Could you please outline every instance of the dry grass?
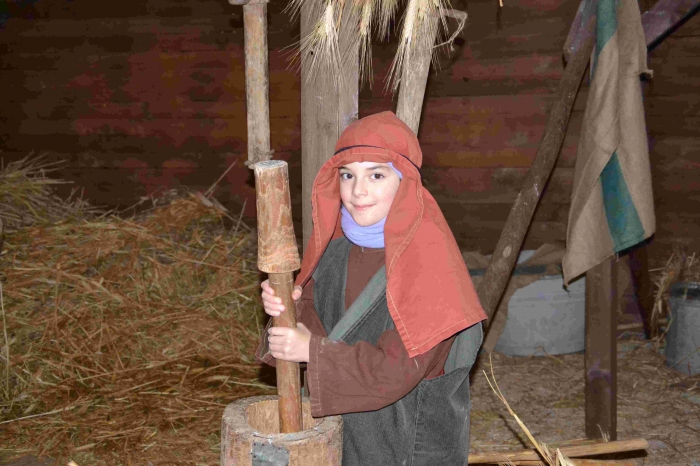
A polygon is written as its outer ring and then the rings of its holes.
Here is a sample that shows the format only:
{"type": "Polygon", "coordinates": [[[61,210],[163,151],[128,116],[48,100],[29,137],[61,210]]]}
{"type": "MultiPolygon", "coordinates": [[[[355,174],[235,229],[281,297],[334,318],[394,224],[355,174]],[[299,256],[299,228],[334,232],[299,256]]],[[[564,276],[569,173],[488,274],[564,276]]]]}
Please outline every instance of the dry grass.
{"type": "MultiPolygon", "coordinates": [[[[451,9],[449,0],[406,0],[402,3],[397,0],[291,0],[288,9],[295,17],[303,4],[308,4],[312,17],[320,18],[309,34],[301,38],[299,50],[293,61],[300,61],[308,71],[309,80],[324,76],[338,86],[343,83],[342,66],[348,59],[357,59],[351,51],[359,48],[360,80],[371,82],[371,41],[373,35],[381,40],[387,40],[396,20],[396,13],[403,7],[404,13],[402,18],[397,51],[385,86],[395,92],[398,88],[405,69],[412,69],[417,51],[430,50],[435,51],[438,28],[446,33],[448,29],[446,12],[451,9]]],[[[443,45],[450,44],[465,24],[462,20],[455,33],[444,37],[449,37],[443,45]]]]}
{"type": "Polygon", "coordinates": [[[652,335],[658,335],[656,344],[660,344],[665,334],[660,332],[662,324],[670,319],[670,309],[668,303],[669,290],[674,283],[683,282],[700,282],[700,260],[695,253],[689,253],[679,247],[676,247],[666,263],[664,267],[650,271],[653,273],[652,278],[653,282],[656,287],[651,319],[651,325],[652,335]]]}
{"type": "MultiPolygon", "coordinates": [[[[258,286],[254,237],[248,228],[227,219],[227,213],[202,196],[183,197],[130,220],[111,215],[96,218],[68,203],[55,203],[46,216],[37,210],[36,196],[15,196],[28,210],[2,208],[2,216],[20,227],[6,234],[1,265],[4,331],[0,401],[0,459],[28,453],[49,455],[64,463],[72,458],[79,464],[218,464],[220,419],[226,405],[236,399],[274,391],[258,379],[260,367],[252,358],[264,317],[256,299],[258,286]],[[59,221],[61,204],[66,206],[66,215],[59,221]]],[[[0,193],[4,182],[16,175],[0,174],[0,193]]],[[[43,186],[52,184],[40,175],[36,181],[43,186]]]]}
{"type": "MultiPolygon", "coordinates": [[[[490,359],[491,375],[490,379],[485,370],[483,373],[489,386],[506,408],[526,436],[528,440],[537,451],[546,464],[550,466],[574,466],[570,459],[561,453],[560,449],[556,448],[554,452],[545,444],[537,440],[532,433],[521,419],[513,410],[497,384],[493,369],[493,364],[490,359]]],[[[499,464],[499,466],[510,466],[514,464],[505,457],[505,461],[499,464]]]]}
{"type": "Polygon", "coordinates": [[[60,168],[62,164],[48,161],[42,157],[33,157],[31,154],[25,158],[1,167],[0,172],[0,218],[3,222],[6,230],[15,231],[24,226],[40,223],[48,223],[79,219],[89,216],[98,215],[100,211],[90,206],[80,198],[75,196],[78,193],[74,190],[72,196],[66,200],[61,199],[54,194],[52,187],[68,182],[48,177],[48,175],[60,168]]]}
{"type": "MultiPolygon", "coordinates": [[[[517,357],[493,353],[493,361],[482,356],[477,361],[477,369],[472,378],[471,396],[472,404],[470,453],[490,453],[531,448],[530,442],[503,403],[494,394],[481,370],[490,373],[492,365],[503,394],[534,437],[550,446],[585,437],[585,367],[583,354],[517,357]]],[[[666,367],[664,356],[656,351],[652,342],[645,340],[641,331],[635,333],[626,331],[626,339],[618,341],[618,356],[617,439],[645,438],[651,447],[644,453],[629,454],[641,466],[688,466],[700,460],[700,417],[700,375],[689,377],[666,367]]]]}

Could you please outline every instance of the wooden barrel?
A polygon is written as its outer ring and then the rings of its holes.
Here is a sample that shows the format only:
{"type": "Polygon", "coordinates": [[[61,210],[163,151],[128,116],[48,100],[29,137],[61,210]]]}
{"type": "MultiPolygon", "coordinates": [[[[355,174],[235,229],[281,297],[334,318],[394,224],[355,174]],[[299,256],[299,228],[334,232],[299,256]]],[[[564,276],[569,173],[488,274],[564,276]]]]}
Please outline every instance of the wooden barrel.
{"type": "Polygon", "coordinates": [[[242,399],[231,404],[225,410],[222,421],[221,438],[221,466],[340,466],[342,457],[342,420],[340,416],[334,416],[317,419],[312,418],[310,411],[310,403],[308,399],[302,400],[302,414],[303,430],[299,432],[281,434],[279,426],[278,403],[278,396],[261,396],[242,399]]]}

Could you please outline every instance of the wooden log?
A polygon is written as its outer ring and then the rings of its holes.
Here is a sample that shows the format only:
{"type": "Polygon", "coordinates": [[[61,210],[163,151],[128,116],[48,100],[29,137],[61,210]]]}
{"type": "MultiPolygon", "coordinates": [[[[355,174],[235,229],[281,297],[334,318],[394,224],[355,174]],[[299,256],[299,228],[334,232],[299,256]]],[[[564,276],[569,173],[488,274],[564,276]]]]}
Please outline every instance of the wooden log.
{"type": "MultiPolygon", "coordinates": [[[[273,319],[273,326],[296,328],[295,306],[291,297],[294,287],[293,271],[297,270],[300,266],[298,251],[292,221],[287,163],[283,161],[266,161],[253,164],[256,181],[256,203],[258,215],[258,269],[269,274],[269,279],[276,296],[281,297],[284,305],[289,311],[273,319]]],[[[302,431],[301,410],[301,393],[299,367],[298,363],[278,360],[276,364],[279,401],[279,410],[280,428],[283,433],[302,431]]]]}
{"type": "Polygon", "coordinates": [[[263,0],[258,3],[250,3],[244,6],[244,29],[246,84],[246,94],[248,137],[248,163],[251,164],[270,159],[269,94],[269,88],[267,34],[267,1],[263,0]]]}
{"type": "Polygon", "coordinates": [[[501,298],[522,245],[531,220],[547,181],[553,169],[565,135],[571,110],[593,48],[593,34],[587,40],[584,47],[578,50],[567,67],[559,84],[555,98],[536,157],[520,192],[512,208],[482,282],[477,291],[482,305],[490,320],[501,298]]]}
{"type": "Polygon", "coordinates": [[[642,20],[645,36],[645,41],[648,49],[652,49],[682,25],[689,19],[700,11],[700,0],[660,0],[650,9],[642,15],[642,20]]]}
{"type": "Polygon", "coordinates": [[[579,6],[564,44],[563,53],[564,60],[568,63],[574,55],[578,53],[583,46],[585,42],[589,41],[594,34],[592,27],[589,27],[592,21],[594,21],[597,14],[597,6],[598,0],[582,0],[579,6]]]}
{"type": "MultiPolygon", "coordinates": [[[[342,132],[350,123],[358,118],[359,68],[359,42],[352,38],[353,24],[351,11],[352,2],[347,2],[339,35],[339,49],[344,60],[341,66],[340,86],[328,73],[312,73],[307,59],[302,56],[301,83],[301,101],[302,137],[301,141],[302,159],[302,209],[303,245],[308,244],[313,225],[311,196],[314,180],[322,165],[333,155],[336,142],[342,132]]],[[[313,9],[312,2],[303,2],[301,7],[300,22],[302,40],[311,34],[322,12],[313,9]]],[[[305,49],[301,52],[305,54],[322,52],[305,49]]]]}
{"type": "MultiPolygon", "coordinates": [[[[422,49],[418,48],[415,41],[410,52],[411,60],[411,66],[405,66],[402,74],[396,111],[396,115],[418,135],[428,76],[433,51],[432,47],[428,49],[422,49]]],[[[466,12],[450,10],[444,14],[462,22],[466,21],[467,16],[466,12]]],[[[435,16],[428,19],[434,23],[430,29],[434,34],[429,43],[434,45],[437,34],[439,17],[435,16]]]]}
{"type": "MultiPolygon", "coordinates": [[[[561,452],[569,458],[576,458],[641,450],[647,449],[650,446],[646,440],[642,438],[626,440],[605,442],[591,443],[579,445],[565,446],[560,447],[561,452]]],[[[517,451],[507,452],[495,452],[476,454],[470,454],[468,460],[468,464],[487,464],[504,462],[504,458],[514,462],[519,461],[542,461],[535,448],[517,451]]]]}
{"type": "MultiPolygon", "coordinates": [[[[571,463],[575,466],[638,466],[636,461],[632,460],[608,460],[586,459],[571,459],[571,463]]],[[[512,463],[518,466],[549,466],[548,463],[540,461],[516,461],[512,463]]]]}
{"type": "MultiPolygon", "coordinates": [[[[419,127],[424,98],[428,75],[430,68],[432,53],[432,48],[426,49],[421,49],[416,46],[417,41],[413,41],[411,49],[409,53],[411,57],[411,66],[405,66],[402,73],[398,99],[396,110],[396,115],[417,134],[419,127]]],[[[432,30],[437,35],[437,25],[439,18],[437,16],[427,19],[433,22],[432,30]]],[[[434,45],[435,39],[435,34],[431,39],[429,43],[434,45]]]]}
{"type": "MultiPolygon", "coordinates": [[[[642,23],[647,47],[649,51],[662,42],[665,38],[700,11],[700,0],[659,0],[652,8],[642,14],[642,23]]],[[[576,15],[571,29],[567,37],[564,48],[564,56],[567,61],[581,48],[583,43],[593,35],[593,31],[586,29],[585,25],[588,20],[596,16],[597,0],[583,0],[576,15]]]]}
{"type": "Polygon", "coordinates": [[[615,440],[617,436],[616,428],[617,424],[617,334],[616,330],[619,301],[617,290],[617,262],[610,257],[586,272],[585,311],[586,315],[585,354],[585,430],[587,438],[605,438],[615,440]]]}
{"type": "Polygon", "coordinates": [[[230,4],[239,5],[243,4],[244,20],[244,43],[247,117],[248,137],[248,165],[261,161],[270,160],[269,93],[268,43],[267,36],[267,0],[229,0],[230,4]]]}

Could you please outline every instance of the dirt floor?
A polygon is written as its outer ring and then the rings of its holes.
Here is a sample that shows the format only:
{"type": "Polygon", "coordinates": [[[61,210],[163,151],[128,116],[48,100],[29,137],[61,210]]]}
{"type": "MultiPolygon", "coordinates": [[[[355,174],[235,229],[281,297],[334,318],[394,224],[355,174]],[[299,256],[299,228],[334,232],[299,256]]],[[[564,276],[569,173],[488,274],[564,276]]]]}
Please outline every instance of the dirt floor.
{"type": "MultiPolygon", "coordinates": [[[[645,454],[637,453],[630,455],[641,466],[700,466],[700,375],[689,377],[666,368],[663,357],[650,342],[641,339],[641,335],[629,334],[618,342],[618,439],[646,438],[651,446],[645,454]]],[[[584,363],[582,354],[552,356],[510,357],[495,353],[491,359],[498,384],[511,406],[540,442],[551,443],[584,437],[584,363]]],[[[471,452],[516,450],[529,446],[523,433],[503,404],[490,389],[482,371],[490,372],[489,358],[481,357],[473,374],[471,452]]],[[[217,451],[211,451],[211,460],[200,464],[218,464],[217,451]]],[[[11,464],[32,465],[52,463],[5,463],[0,460],[0,465],[11,464]]],[[[151,464],[166,464],[154,457],[151,464]]],[[[84,466],[86,458],[78,458],[80,466],[84,466]]],[[[189,464],[184,460],[177,464],[189,464]]]]}
{"type": "MultiPolygon", "coordinates": [[[[645,455],[631,455],[640,466],[700,466],[700,375],[690,377],[666,368],[664,358],[654,347],[653,343],[643,340],[639,334],[627,333],[618,342],[618,440],[645,437],[651,446],[645,455]]],[[[539,441],[549,443],[585,437],[584,416],[584,360],[582,354],[552,356],[510,357],[494,353],[492,363],[497,382],[512,408],[539,441]]],[[[482,371],[490,372],[489,359],[482,357],[473,376],[472,401],[471,450],[480,452],[517,449],[529,447],[525,436],[504,405],[491,390],[482,371]]]]}

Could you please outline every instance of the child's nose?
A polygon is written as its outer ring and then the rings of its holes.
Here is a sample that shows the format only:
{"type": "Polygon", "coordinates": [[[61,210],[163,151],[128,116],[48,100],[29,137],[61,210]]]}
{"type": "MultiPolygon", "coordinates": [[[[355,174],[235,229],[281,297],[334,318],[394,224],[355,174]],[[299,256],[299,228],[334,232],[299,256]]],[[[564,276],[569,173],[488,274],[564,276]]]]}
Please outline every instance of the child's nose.
{"type": "Polygon", "coordinates": [[[365,182],[361,180],[357,180],[354,185],[353,188],[353,194],[356,196],[362,196],[367,194],[367,190],[365,182]]]}

